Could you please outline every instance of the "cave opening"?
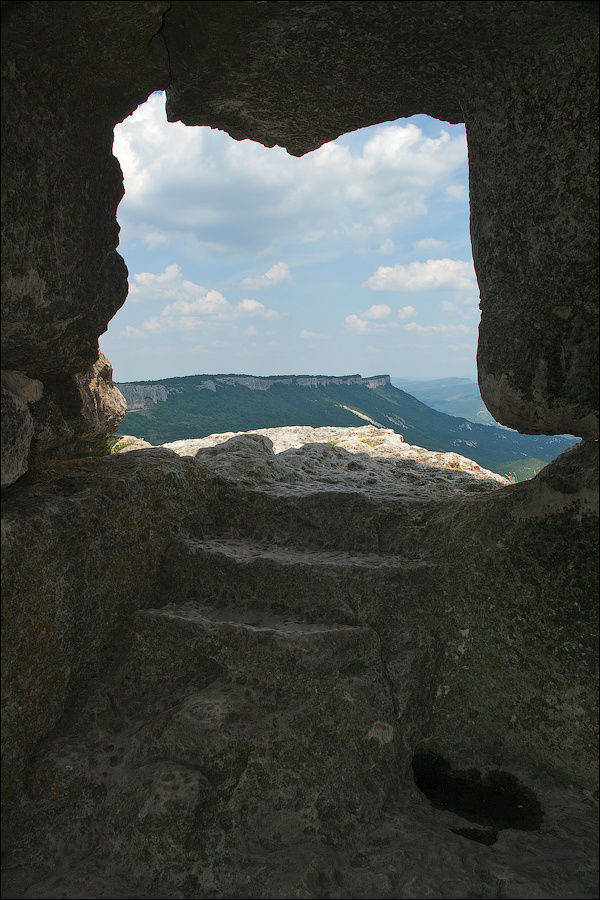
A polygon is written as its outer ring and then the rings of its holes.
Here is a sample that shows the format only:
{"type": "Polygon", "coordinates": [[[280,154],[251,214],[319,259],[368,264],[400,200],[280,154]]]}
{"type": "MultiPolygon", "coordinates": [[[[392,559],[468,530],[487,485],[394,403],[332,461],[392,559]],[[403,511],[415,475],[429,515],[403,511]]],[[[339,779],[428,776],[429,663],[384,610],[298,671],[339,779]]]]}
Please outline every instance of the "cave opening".
{"type": "Polygon", "coordinates": [[[443,756],[431,750],[422,748],[416,750],[412,762],[414,780],[417,787],[429,800],[434,809],[451,811],[474,825],[462,827],[450,828],[453,832],[468,839],[488,845],[495,843],[499,831],[503,829],[539,830],[543,820],[543,811],[535,792],[521,783],[512,773],[501,770],[491,770],[484,774],[475,768],[463,770],[454,768],[443,756]]]}
{"type": "MultiPolygon", "coordinates": [[[[475,384],[479,294],[472,259],[469,225],[466,129],[422,115],[373,125],[343,135],[298,159],[280,147],[267,148],[251,140],[237,141],[218,129],[166,121],[163,93],[157,91],[115,130],[114,152],[124,171],[125,194],[117,212],[121,231],[119,250],[129,268],[129,295],[100,341],[119,383],[207,373],[242,373],[254,375],[385,373],[409,379],[463,377],[475,384]]],[[[483,408],[482,421],[494,421],[483,408]]]]}
{"type": "Polygon", "coordinates": [[[268,148],[249,140],[237,141],[217,129],[166,121],[163,92],[156,92],[116,129],[114,151],[124,171],[125,195],[117,213],[121,229],[120,250],[129,268],[129,296],[100,341],[102,349],[112,363],[116,385],[155,383],[139,409],[130,407],[119,431],[157,443],[276,424],[255,408],[240,424],[230,423],[217,409],[220,387],[193,394],[211,408],[207,415],[197,415],[187,407],[178,427],[172,415],[167,426],[154,427],[149,418],[160,416],[162,402],[170,390],[163,381],[219,373],[252,376],[388,374],[395,386],[435,411],[462,419],[451,439],[418,431],[406,434],[406,415],[382,419],[370,409],[355,414],[345,401],[336,404],[337,425],[362,425],[366,419],[402,432],[407,443],[460,454],[516,482],[531,477],[569,444],[558,437],[552,450],[533,436],[530,447],[507,454],[499,435],[491,453],[478,448],[472,425],[499,426],[484,405],[477,385],[476,356],[480,311],[469,229],[468,167],[465,129],[424,115],[369,126],[344,135],[297,159],[280,147],[268,148]]]}

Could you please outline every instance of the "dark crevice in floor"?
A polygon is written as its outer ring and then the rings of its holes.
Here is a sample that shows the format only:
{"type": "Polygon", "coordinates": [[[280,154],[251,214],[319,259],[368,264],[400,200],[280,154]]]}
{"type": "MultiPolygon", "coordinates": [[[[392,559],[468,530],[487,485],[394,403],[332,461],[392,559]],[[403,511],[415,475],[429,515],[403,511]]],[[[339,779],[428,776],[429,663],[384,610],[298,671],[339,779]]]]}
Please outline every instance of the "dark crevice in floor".
{"type": "Polygon", "coordinates": [[[494,769],[483,776],[477,769],[454,770],[448,761],[434,751],[418,749],[413,756],[413,772],[416,785],[428,798],[435,809],[452,811],[463,818],[485,828],[451,828],[453,832],[471,840],[490,845],[495,842],[499,830],[505,828],[528,830],[538,830],[543,820],[543,811],[534,791],[524,785],[511,773],[494,769]]]}

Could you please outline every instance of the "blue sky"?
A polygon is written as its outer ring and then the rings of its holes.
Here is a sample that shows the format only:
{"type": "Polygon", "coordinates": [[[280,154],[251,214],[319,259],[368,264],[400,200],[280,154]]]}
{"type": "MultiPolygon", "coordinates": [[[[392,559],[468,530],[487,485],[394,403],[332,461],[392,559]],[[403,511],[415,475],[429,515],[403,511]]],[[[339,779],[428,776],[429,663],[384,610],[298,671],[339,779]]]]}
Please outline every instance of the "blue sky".
{"type": "Polygon", "coordinates": [[[119,250],[129,267],[129,297],[99,342],[112,363],[116,382],[205,373],[230,372],[257,374],[380,374],[418,378],[475,375],[479,301],[469,239],[467,150],[464,127],[419,116],[366,128],[344,136],[297,160],[281,148],[268,149],[250,141],[237,142],[221,131],[166,122],[163,94],[155,93],[115,130],[114,151],[125,173],[125,196],[118,209],[121,237],[119,250]]]}

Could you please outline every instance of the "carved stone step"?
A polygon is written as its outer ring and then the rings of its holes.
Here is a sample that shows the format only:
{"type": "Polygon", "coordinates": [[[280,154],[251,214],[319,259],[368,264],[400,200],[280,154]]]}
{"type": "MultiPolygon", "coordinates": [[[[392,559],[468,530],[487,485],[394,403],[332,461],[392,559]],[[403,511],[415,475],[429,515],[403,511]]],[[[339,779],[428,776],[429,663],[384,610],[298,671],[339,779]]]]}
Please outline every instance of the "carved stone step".
{"type": "Polygon", "coordinates": [[[141,859],[150,845],[158,853],[173,854],[173,847],[183,848],[169,863],[185,871],[199,847],[206,853],[231,833],[241,842],[257,820],[262,824],[253,840],[260,851],[293,844],[299,834],[337,834],[358,822],[374,821],[402,775],[404,724],[397,721],[392,693],[376,632],[370,627],[301,622],[264,610],[246,622],[235,608],[216,611],[190,605],[138,611],[134,617],[130,643],[120,666],[100,683],[69,732],[49,744],[39,758],[29,787],[31,799],[76,854],[86,853],[88,841],[104,841],[117,855],[124,840],[135,846],[141,859]],[[93,798],[95,814],[88,833],[76,827],[93,798]]]}
{"type": "Polygon", "coordinates": [[[341,550],[322,550],[272,545],[241,539],[216,539],[203,541],[191,538],[176,541],[162,570],[162,597],[166,602],[196,602],[217,606],[232,604],[270,608],[274,612],[287,610],[306,621],[315,621],[356,623],[366,618],[377,618],[379,609],[388,616],[400,607],[431,606],[432,599],[439,595],[439,564],[425,559],[363,552],[359,554],[341,550]]]}
{"type": "Polygon", "coordinates": [[[197,514],[187,514],[186,525],[191,533],[199,538],[219,536],[235,539],[241,535],[262,542],[320,549],[337,549],[358,552],[418,555],[426,544],[424,532],[435,508],[445,501],[403,497],[391,498],[365,493],[328,489],[324,486],[299,489],[292,488],[246,489],[213,479],[208,479],[207,502],[197,514]]]}

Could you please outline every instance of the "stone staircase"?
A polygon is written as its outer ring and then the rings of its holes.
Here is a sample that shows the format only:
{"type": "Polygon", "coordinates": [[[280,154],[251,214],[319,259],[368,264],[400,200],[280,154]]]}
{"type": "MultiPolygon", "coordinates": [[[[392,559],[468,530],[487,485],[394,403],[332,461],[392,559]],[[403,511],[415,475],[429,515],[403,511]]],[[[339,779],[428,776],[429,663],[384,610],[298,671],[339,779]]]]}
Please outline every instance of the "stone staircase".
{"type": "MultiPolygon", "coordinates": [[[[336,483],[334,463],[317,471],[308,451],[287,468],[255,438],[243,438],[234,451],[224,450],[202,461],[180,460],[162,449],[108,460],[106,487],[99,493],[96,470],[73,475],[73,500],[56,514],[67,520],[81,506],[80,530],[87,524],[89,504],[122,525],[120,540],[147,541],[141,560],[151,574],[131,593],[140,572],[125,563],[141,564],[135,552],[111,559],[112,572],[127,572],[123,596],[109,608],[101,604],[118,579],[92,585],[103,616],[122,609],[109,645],[102,651],[103,671],[92,665],[77,679],[57,726],[28,763],[17,854],[11,859],[5,896],[23,898],[266,898],[596,896],[593,875],[583,877],[591,852],[590,812],[572,792],[536,785],[544,818],[541,830],[517,831],[500,823],[493,844],[484,844],[480,829],[450,805],[434,807],[413,781],[413,763],[424,739],[455,726],[457,705],[443,706],[449,671],[454,679],[451,700],[468,674],[464,620],[451,609],[483,566],[495,564],[497,545],[471,559],[469,546],[454,567],[446,533],[460,509],[480,510],[476,491],[442,472],[430,492],[418,467],[398,480],[398,491],[365,479],[365,487],[336,483]],[[310,462],[313,467],[302,482],[297,476],[310,462]]],[[[458,765],[456,778],[477,780],[477,770],[458,765]]],[[[492,630],[489,608],[474,608],[492,630]]],[[[55,507],[53,492],[41,500],[55,507]]]]}
{"type": "Polygon", "coordinates": [[[159,604],[135,613],[124,644],[69,727],[46,745],[33,769],[28,791],[38,813],[50,856],[68,857],[73,865],[100,845],[118,867],[148,887],[167,873],[170,889],[183,888],[188,896],[237,896],[231,879],[257,858],[272,858],[276,868],[291,855],[301,860],[316,847],[345,838],[374,822],[410,775],[411,754],[430,709],[441,643],[428,629],[425,608],[435,596],[436,567],[415,543],[412,556],[378,550],[382,544],[397,550],[387,530],[393,517],[411,521],[395,544],[403,544],[421,528],[421,516],[342,492],[240,491],[232,504],[231,485],[215,485],[212,502],[195,521],[192,514],[174,537],[162,561],[157,592],[159,604]]]}

